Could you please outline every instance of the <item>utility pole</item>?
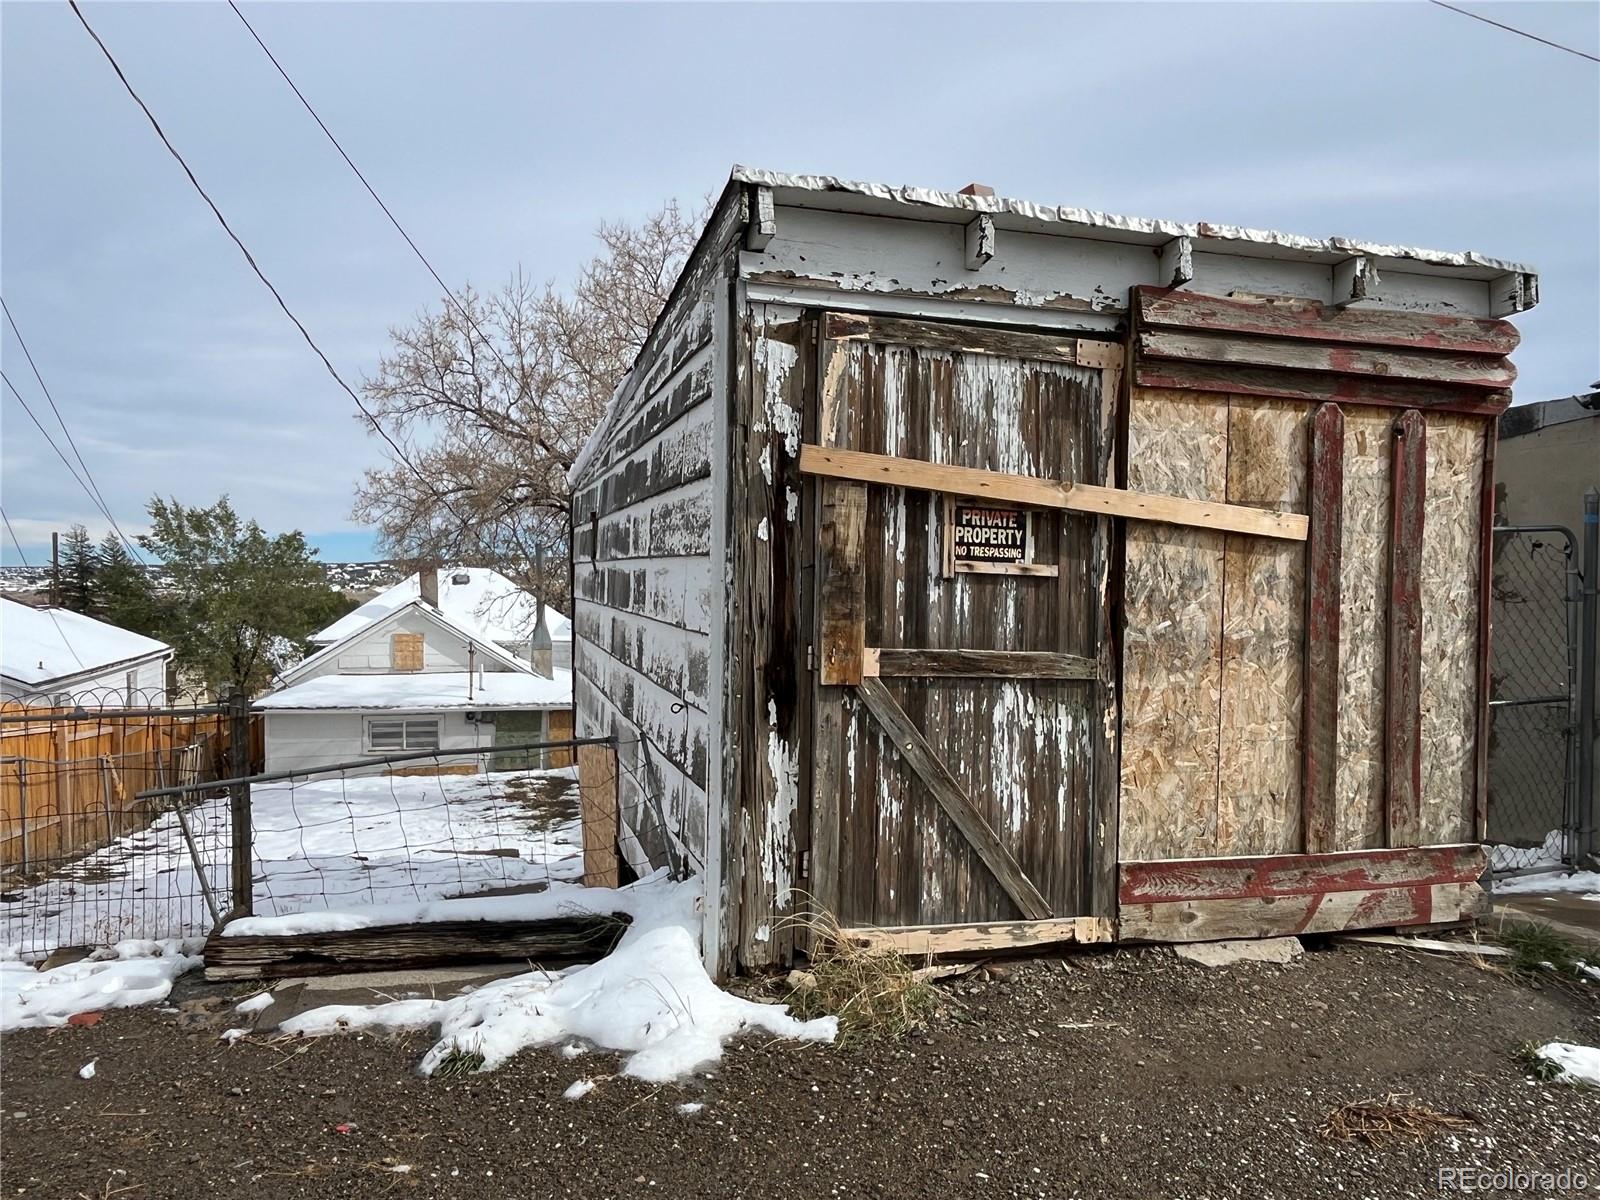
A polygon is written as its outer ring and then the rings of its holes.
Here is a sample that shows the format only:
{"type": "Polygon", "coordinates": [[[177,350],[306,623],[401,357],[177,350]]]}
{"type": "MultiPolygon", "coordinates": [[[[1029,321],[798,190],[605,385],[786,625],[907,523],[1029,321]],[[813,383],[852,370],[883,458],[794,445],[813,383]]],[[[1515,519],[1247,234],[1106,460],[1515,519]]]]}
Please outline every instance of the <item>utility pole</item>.
{"type": "Polygon", "coordinates": [[[1600,858],[1600,814],[1595,791],[1597,726],[1596,722],[1597,646],[1600,636],[1600,489],[1591,488],[1584,496],[1581,624],[1579,647],[1578,776],[1578,850],[1600,858]]]}

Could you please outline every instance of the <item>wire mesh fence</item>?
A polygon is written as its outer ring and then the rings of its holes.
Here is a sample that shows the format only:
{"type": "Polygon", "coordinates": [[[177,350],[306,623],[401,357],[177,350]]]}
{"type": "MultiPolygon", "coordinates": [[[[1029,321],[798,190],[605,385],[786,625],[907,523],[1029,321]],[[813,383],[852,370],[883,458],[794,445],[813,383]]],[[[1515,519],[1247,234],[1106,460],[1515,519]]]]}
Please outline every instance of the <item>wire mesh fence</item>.
{"type": "MultiPolygon", "coordinates": [[[[617,777],[641,772],[635,755],[621,762],[609,737],[412,752],[233,778],[225,767],[231,759],[212,742],[198,774],[144,771],[139,828],[90,849],[37,862],[34,870],[9,874],[0,913],[0,944],[34,960],[63,947],[96,946],[125,940],[205,936],[234,914],[277,917],[400,905],[393,920],[403,924],[418,905],[462,897],[535,892],[585,877],[585,846],[602,847],[618,861],[641,861],[637,850],[670,843],[660,803],[640,804],[622,823],[591,814],[587,831],[574,760],[577,746],[603,744],[610,752],[603,760],[617,777]],[[549,765],[497,770],[506,761],[549,765]]],[[[632,793],[644,795],[641,773],[632,793]]]]}
{"type": "Polygon", "coordinates": [[[1491,656],[1488,828],[1493,870],[1501,873],[1549,868],[1574,862],[1577,641],[1575,635],[1581,591],[1576,544],[1568,531],[1543,526],[1495,530],[1491,656]]]}
{"type": "Polygon", "coordinates": [[[208,820],[201,801],[207,782],[229,772],[236,729],[248,745],[252,731],[235,723],[221,707],[157,695],[136,698],[121,692],[50,697],[51,707],[8,703],[0,713],[0,946],[36,958],[60,947],[179,936],[203,923],[212,914],[202,876],[176,868],[181,860],[218,852],[232,837],[227,825],[208,820]],[[177,783],[192,788],[185,798],[148,799],[141,792],[177,783]],[[129,699],[155,699],[153,706],[128,706],[129,699]]]}

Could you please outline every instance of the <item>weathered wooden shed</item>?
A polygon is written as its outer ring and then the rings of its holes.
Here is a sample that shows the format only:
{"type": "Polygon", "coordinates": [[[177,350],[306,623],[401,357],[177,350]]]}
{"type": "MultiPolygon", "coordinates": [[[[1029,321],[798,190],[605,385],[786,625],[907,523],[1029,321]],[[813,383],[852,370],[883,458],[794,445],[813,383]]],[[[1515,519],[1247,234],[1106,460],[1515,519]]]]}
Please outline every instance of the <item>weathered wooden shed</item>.
{"type": "Polygon", "coordinates": [[[854,935],[918,950],[1069,941],[1205,939],[1452,921],[1481,904],[1488,611],[1485,581],[1496,415],[1508,404],[1516,331],[1503,318],[1536,302],[1534,272],[1484,256],[1144,219],[1001,199],[976,186],[955,194],[736,168],[644,351],[572,472],[577,733],[620,737],[620,848],[637,871],[668,864],[707,881],[706,957],[722,972],[786,963],[807,942],[802,913],[825,910],[854,935]]]}

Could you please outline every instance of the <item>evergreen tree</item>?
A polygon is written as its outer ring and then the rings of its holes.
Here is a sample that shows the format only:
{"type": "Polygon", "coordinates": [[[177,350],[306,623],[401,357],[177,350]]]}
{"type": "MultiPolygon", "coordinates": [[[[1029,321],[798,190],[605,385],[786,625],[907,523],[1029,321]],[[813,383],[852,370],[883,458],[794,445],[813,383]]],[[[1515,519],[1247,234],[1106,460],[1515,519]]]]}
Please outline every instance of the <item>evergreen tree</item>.
{"type": "Polygon", "coordinates": [[[114,533],[110,533],[101,541],[97,554],[96,598],[98,608],[94,615],[117,626],[149,636],[158,636],[156,632],[159,622],[156,610],[156,598],[145,570],[131,557],[120,538],[114,533]]]}
{"type": "Polygon", "coordinates": [[[97,563],[95,548],[84,525],[76,523],[71,526],[62,544],[60,562],[60,606],[75,612],[93,616],[96,607],[97,563]]]}

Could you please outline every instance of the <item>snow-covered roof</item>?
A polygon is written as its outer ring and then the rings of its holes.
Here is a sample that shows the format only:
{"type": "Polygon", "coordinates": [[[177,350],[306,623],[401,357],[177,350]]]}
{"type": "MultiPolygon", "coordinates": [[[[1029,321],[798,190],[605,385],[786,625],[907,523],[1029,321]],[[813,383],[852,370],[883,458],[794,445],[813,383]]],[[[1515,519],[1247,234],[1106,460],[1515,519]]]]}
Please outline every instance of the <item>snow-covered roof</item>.
{"type": "MultiPolygon", "coordinates": [[[[448,567],[438,569],[438,609],[451,621],[495,643],[526,643],[536,623],[537,600],[504,575],[483,567],[448,567]],[[465,583],[455,583],[456,577],[465,577],[465,583]]],[[[332,643],[375,622],[408,603],[421,598],[420,574],[414,573],[311,637],[318,644],[332,643]]],[[[552,641],[572,641],[572,624],[568,617],[547,605],[544,619],[552,641]]]]}
{"type": "Polygon", "coordinates": [[[432,711],[463,709],[560,709],[572,707],[572,676],[570,671],[556,670],[553,678],[514,672],[389,673],[321,676],[256,700],[255,707],[268,710],[387,710],[432,711]]]}
{"type": "Polygon", "coordinates": [[[403,613],[414,611],[444,630],[469,642],[487,659],[486,666],[498,663],[509,671],[532,672],[532,663],[521,659],[471,627],[452,619],[439,610],[415,597],[378,616],[372,621],[354,625],[338,639],[324,644],[315,652],[284,670],[279,677],[280,682],[292,682],[323,662],[338,655],[350,644],[369,634],[378,632],[385,624],[396,624],[403,613]]]}
{"type": "Polygon", "coordinates": [[[0,598],[0,675],[32,685],[42,685],[120,664],[172,653],[170,645],[64,608],[38,609],[7,598],[0,598]]]}

